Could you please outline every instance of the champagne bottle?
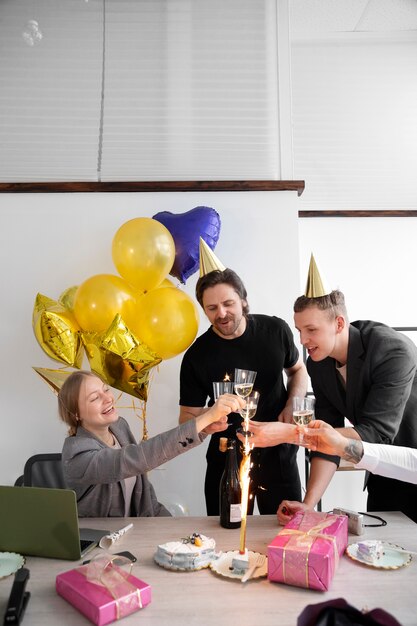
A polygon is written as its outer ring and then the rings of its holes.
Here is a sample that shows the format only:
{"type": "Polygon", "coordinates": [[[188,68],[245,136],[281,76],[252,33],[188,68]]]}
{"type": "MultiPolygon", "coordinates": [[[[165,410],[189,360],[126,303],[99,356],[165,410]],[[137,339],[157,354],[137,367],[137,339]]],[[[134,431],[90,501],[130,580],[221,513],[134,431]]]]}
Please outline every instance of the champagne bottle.
{"type": "Polygon", "coordinates": [[[225,468],[220,483],[219,493],[220,505],[220,523],[223,528],[239,528],[241,525],[241,487],[240,483],[236,452],[236,441],[228,438],[226,454],[227,454],[225,468]]]}

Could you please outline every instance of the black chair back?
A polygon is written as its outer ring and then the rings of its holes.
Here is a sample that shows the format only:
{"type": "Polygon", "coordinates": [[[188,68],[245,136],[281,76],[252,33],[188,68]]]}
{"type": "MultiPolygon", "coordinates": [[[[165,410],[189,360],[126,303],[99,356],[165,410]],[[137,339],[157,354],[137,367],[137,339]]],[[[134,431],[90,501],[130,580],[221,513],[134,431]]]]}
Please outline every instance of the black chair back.
{"type": "Polygon", "coordinates": [[[27,460],[24,467],[23,482],[24,486],[59,488],[66,488],[63,472],[62,463],[62,458],[61,453],[46,453],[44,454],[38,454],[31,457],[27,460]]]}

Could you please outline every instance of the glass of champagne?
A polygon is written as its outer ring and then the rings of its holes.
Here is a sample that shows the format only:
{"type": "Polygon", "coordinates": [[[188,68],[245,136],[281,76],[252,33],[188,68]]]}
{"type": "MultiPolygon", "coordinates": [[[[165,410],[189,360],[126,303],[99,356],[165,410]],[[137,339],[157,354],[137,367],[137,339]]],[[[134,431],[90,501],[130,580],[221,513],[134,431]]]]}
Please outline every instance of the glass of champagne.
{"type": "Polygon", "coordinates": [[[253,371],[241,369],[235,369],[234,378],[234,390],[236,394],[240,397],[244,399],[251,394],[256,376],[257,373],[253,371]]]}
{"type": "MultiPolygon", "coordinates": [[[[297,425],[302,426],[307,426],[314,418],[314,414],[315,398],[310,396],[294,396],[293,399],[293,420],[297,425]]],[[[299,435],[299,443],[303,444],[304,440],[304,436],[302,432],[299,435]]]]}
{"type": "Polygon", "coordinates": [[[251,420],[255,416],[257,409],[259,399],[260,395],[258,391],[254,391],[245,398],[246,402],[246,406],[239,411],[242,417],[246,418],[247,420],[251,420]]]}
{"type": "MultiPolygon", "coordinates": [[[[213,398],[215,403],[220,396],[226,393],[233,394],[234,388],[234,383],[231,381],[221,381],[217,382],[213,382],[213,398]]],[[[231,425],[231,422],[227,421],[228,425],[231,425]]]]}
{"type": "Polygon", "coordinates": [[[221,395],[228,393],[232,394],[234,390],[234,383],[231,381],[222,381],[218,382],[213,382],[213,398],[215,402],[219,397],[221,395]]]}
{"type": "Polygon", "coordinates": [[[254,391],[245,398],[246,402],[246,406],[239,410],[239,414],[243,417],[244,421],[244,425],[243,434],[249,434],[248,427],[249,429],[249,420],[253,419],[256,413],[260,394],[256,391],[254,391]]]}

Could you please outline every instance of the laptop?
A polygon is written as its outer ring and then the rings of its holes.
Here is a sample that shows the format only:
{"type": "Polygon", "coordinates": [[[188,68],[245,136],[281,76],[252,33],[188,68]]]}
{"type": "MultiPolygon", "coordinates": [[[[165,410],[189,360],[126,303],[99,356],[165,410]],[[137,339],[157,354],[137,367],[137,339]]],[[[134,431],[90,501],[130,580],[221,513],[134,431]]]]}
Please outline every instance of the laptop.
{"type": "Polygon", "coordinates": [[[72,560],[76,560],[81,558],[96,546],[102,537],[109,534],[108,530],[80,529],[79,530],[76,497],[75,491],[64,489],[12,486],[0,486],[0,551],[9,551],[27,555],[72,560]]]}

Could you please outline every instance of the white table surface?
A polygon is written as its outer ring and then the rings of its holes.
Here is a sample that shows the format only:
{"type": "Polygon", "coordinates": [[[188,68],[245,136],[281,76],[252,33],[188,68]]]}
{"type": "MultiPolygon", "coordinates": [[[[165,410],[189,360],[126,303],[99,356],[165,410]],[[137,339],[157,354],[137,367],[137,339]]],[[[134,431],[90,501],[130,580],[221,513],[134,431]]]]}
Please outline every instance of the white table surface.
{"type": "MultiPolygon", "coordinates": [[[[118,543],[113,551],[130,550],[138,559],[131,572],[152,586],[152,603],[142,610],[123,619],[123,625],[137,624],[149,626],[200,624],[204,626],[252,626],[256,624],[263,626],[295,626],[298,616],[306,605],[341,597],[359,609],[380,607],[391,613],[403,626],[415,626],[417,622],[417,556],[413,557],[411,564],[394,571],[379,570],[354,562],[345,555],[341,560],[330,590],[325,592],[304,589],[270,582],[265,578],[253,580],[245,584],[216,574],[209,569],[192,572],[177,572],[166,570],[154,563],[153,556],[157,544],[176,539],[198,532],[215,538],[218,551],[238,550],[240,529],[229,530],[221,528],[217,517],[181,517],[177,518],[136,518],[129,520],[117,518],[81,519],[79,526],[117,530],[132,520],[134,526],[118,543]]],[[[30,571],[28,586],[31,596],[23,622],[28,626],[84,626],[91,623],[55,592],[55,578],[58,573],[74,568],[81,563],[50,559],[27,557],[26,566],[30,571]]],[[[387,527],[367,528],[361,539],[382,539],[417,552],[417,525],[400,513],[380,513],[388,522],[387,527]]],[[[246,546],[250,550],[267,553],[267,547],[279,530],[276,516],[255,516],[248,518],[246,546]]],[[[2,623],[14,576],[0,580],[0,623],[2,623]]],[[[356,542],[358,537],[351,535],[348,543],[356,542]]],[[[100,552],[97,548],[91,556],[100,552]]]]}

